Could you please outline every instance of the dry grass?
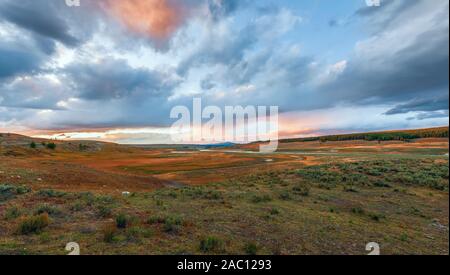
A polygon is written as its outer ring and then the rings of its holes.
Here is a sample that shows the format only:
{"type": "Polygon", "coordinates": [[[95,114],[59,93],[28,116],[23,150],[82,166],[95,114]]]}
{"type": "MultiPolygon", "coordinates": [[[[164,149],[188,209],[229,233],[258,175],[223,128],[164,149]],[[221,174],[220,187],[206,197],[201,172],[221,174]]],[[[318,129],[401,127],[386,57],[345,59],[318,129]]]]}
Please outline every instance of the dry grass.
{"type": "MultiPolygon", "coordinates": [[[[380,242],[382,254],[448,254],[449,203],[448,184],[448,140],[430,139],[411,143],[389,142],[379,144],[367,141],[318,143],[314,142],[282,144],[279,153],[268,155],[241,153],[229,153],[223,150],[207,152],[173,153],[180,148],[141,149],[106,145],[98,152],[80,151],[75,147],[60,145],[53,153],[22,156],[0,155],[0,184],[4,193],[0,194],[0,254],[65,254],[65,244],[74,241],[80,243],[82,254],[351,254],[364,254],[366,242],[380,242]],[[52,220],[24,235],[17,233],[19,228],[27,228],[40,215],[50,215],[52,220]],[[131,192],[130,196],[122,196],[123,191],[131,192]]],[[[15,150],[16,144],[0,152],[15,150]]],[[[239,149],[253,149],[247,145],[239,149]]],[[[21,154],[28,150],[21,147],[21,154]]]]}

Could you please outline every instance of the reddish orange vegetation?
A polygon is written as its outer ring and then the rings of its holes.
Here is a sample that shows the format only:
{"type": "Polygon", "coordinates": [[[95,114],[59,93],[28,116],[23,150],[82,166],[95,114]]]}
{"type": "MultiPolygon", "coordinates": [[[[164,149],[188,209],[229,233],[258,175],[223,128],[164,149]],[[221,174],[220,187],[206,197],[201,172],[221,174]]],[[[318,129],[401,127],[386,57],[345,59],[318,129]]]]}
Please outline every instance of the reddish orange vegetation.
{"type": "MultiPolygon", "coordinates": [[[[75,155],[71,153],[64,153],[53,156],[54,160],[78,164],[99,171],[125,176],[137,176],[149,179],[156,178],[168,181],[175,181],[190,184],[201,184],[225,180],[231,176],[248,174],[249,169],[265,171],[270,170],[284,169],[288,164],[298,164],[308,165],[315,164],[313,157],[303,157],[296,155],[276,155],[272,156],[258,155],[232,154],[221,152],[206,152],[174,153],[173,150],[159,149],[160,150],[142,151],[136,151],[128,154],[120,153],[93,154],[83,155],[75,155]]],[[[42,161],[47,158],[41,158],[42,161]]]]}
{"type": "MultiPolygon", "coordinates": [[[[395,141],[384,141],[380,143],[376,141],[357,140],[351,141],[334,141],[322,142],[318,141],[304,142],[295,142],[285,143],[283,142],[279,143],[278,150],[290,150],[295,149],[295,150],[318,149],[358,149],[356,148],[365,149],[376,149],[391,148],[405,149],[422,148],[449,148],[449,141],[445,138],[429,138],[425,139],[418,139],[411,142],[395,141]]],[[[243,149],[250,150],[259,150],[259,144],[250,144],[239,146],[243,149]]]]}
{"type": "MultiPolygon", "coordinates": [[[[89,151],[83,152],[78,151],[78,142],[58,142],[57,151],[42,150],[32,150],[26,146],[28,140],[21,136],[13,136],[7,141],[11,144],[21,144],[19,157],[0,156],[2,166],[18,169],[24,169],[38,188],[49,188],[62,189],[68,191],[89,191],[94,190],[99,192],[114,193],[125,191],[145,191],[175,184],[192,184],[197,185],[223,181],[233,177],[245,176],[256,172],[275,171],[290,169],[296,169],[303,166],[316,165],[328,162],[333,154],[338,154],[356,151],[361,152],[381,152],[388,154],[410,150],[423,149],[449,149],[448,139],[426,139],[418,140],[408,143],[397,141],[391,141],[379,143],[375,141],[345,141],[321,143],[317,141],[309,142],[279,143],[279,153],[269,154],[233,153],[226,149],[203,152],[199,151],[191,151],[185,152],[167,148],[149,150],[112,144],[89,142],[89,151]]],[[[258,150],[258,144],[238,146],[232,150],[258,150]]],[[[22,180],[0,173],[0,181],[20,181],[22,180]]],[[[338,161],[345,162],[355,160],[352,156],[340,155],[338,161]]],[[[15,145],[6,150],[11,150],[15,145]]]]}
{"type": "Polygon", "coordinates": [[[48,188],[69,191],[94,191],[102,193],[114,193],[126,191],[148,191],[164,186],[163,182],[155,178],[133,175],[121,175],[116,173],[92,169],[85,165],[69,162],[62,162],[49,158],[35,158],[31,159],[7,158],[0,157],[3,166],[10,167],[8,174],[0,174],[0,181],[20,184],[23,182],[32,183],[33,187],[40,189],[44,189],[48,188]],[[22,171],[27,171],[26,175],[20,176],[22,171]]]}

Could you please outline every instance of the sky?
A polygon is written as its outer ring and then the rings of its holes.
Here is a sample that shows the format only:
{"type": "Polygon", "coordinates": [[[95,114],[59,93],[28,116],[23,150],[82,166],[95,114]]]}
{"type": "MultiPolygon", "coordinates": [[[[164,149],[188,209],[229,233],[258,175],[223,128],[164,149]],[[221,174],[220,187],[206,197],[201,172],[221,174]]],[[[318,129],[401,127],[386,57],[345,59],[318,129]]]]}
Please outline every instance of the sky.
{"type": "Polygon", "coordinates": [[[12,132],[42,137],[55,137],[63,139],[92,139],[126,143],[169,143],[170,127],[175,121],[170,118],[171,108],[180,105],[190,107],[194,98],[201,98],[204,106],[278,106],[280,111],[280,137],[300,137],[335,133],[420,128],[449,125],[449,0],[381,0],[380,6],[368,6],[365,0],[159,0],[80,0],[80,7],[69,7],[64,0],[0,0],[0,132],[12,132]]]}

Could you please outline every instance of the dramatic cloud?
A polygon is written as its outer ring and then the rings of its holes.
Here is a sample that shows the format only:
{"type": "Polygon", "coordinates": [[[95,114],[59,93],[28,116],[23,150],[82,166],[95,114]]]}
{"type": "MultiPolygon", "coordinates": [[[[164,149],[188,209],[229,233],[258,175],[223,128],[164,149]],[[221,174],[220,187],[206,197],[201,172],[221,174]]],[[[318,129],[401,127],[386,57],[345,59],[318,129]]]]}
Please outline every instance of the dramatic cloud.
{"type": "Polygon", "coordinates": [[[51,76],[43,76],[39,77],[31,77],[19,78],[1,87],[0,100],[0,106],[19,108],[37,109],[46,110],[59,110],[64,109],[65,105],[61,103],[70,96],[70,92],[67,87],[51,76]]]}
{"type": "Polygon", "coordinates": [[[445,111],[443,111],[423,112],[418,114],[415,117],[411,117],[407,119],[410,120],[424,120],[440,118],[446,119],[447,117],[447,120],[449,116],[449,112],[448,110],[444,110],[445,111]]]}
{"type": "Polygon", "coordinates": [[[163,96],[167,98],[171,95],[171,91],[177,83],[176,78],[168,73],[153,71],[143,68],[133,68],[129,66],[125,60],[120,60],[107,59],[94,63],[71,64],[65,71],[70,77],[70,82],[74,90],[78,92],[78,96],[83,99],[92,100],[102,100],[113,99],[132,98],[139,99],[145,97],[158,97],[163,96]]]}
{"type": "Polygon", "coordinates": [[[449,109],[449,98],[447,92],[446,96],[440,98],[420,99],[419,98],[403,104],[398,105],[386,112],[387,115],[390,115],[406,113],[418,111],[440,111],[449,109]]]}
{"type": "Polygon", "coordinates": [[[3,1],[0,11],[0,16],[22,28],[29,30],[41,36],[50,38],[58,41],[70,46],[75,46],[78,44],[78,40],[69,33],[69,28],[66,21],[59,16],[58,15],[58,11],[56,5],[50,3],[53,1],[26,0],[21,2],[13,1],[3,1]]]}
{"type": "Polygon", "coordinates": [[[405,128],[448,124],[449,56],[449,3],[445,0],[383,0],[380,7],[368,7],[363,0],[359,4],[334,3],[333,13],[329,7],[330,3],[320,2],[313,8],[309,1],[185,0],[81,0],[81,7],[68,7],[63,0],[0,0],[0,128],[33,131],[46,130],[70,132],[75,129],[87,129],[93,133],[99,128],[145,129],[140,132],[109,130],[103,137],[142,142],[149,138],[161,139],[161,130],[171,125],[170,109],[178,104],[191,106],[193,97],[201,97],[205,105],[277,105],[284,114],[295,114],[286,120],[282,131],[287,135],[303,135],[336,131],[405,128]]]}
{"type": "Polygon", "coordinates": [[[38,54],[32,52],[32,50],[12,44],[3,45],[0,41],[0,79],[22,74],[27,73],[31,73],[39,68],[41,62],[43,57],[38,54]]]}
{"type": "Polygon", "coordinates": [[[182,8],[169,0],[131,0],[127,1],[105,0],[105,7],[116,17],[120,20],[131,30],[158,39],[167,39],[181,24],[183,22],[184,12],[182,8]]]}
{"type": "MultiPolygon", "coordinates": [[[[396,1],[382,10],[369,14],[371,26],[380,29],[376,34],[358,43],[352,57],[349,61],[347,67],[335,81],[328,83],[319,89],[323,91],[320,98],[328,98],[334,102],[341,101],[370,104],[382,103],[386,104],[413,100],[417,98],[428,101],[434,98],[448,98],[448,65],[449,58],[448,54],[449,44],[448,34],[449,30],[448,11],[448,2],[444,1],[431,2],[427,1],[396,1]],[[389,22],[389,28],[384,28],[387,22],[389,22]],[[373,26],[374,22],[381,24],[373,26]],[[399,7],[406,7],[400,10],[399,7]]],[[[440,104],[435,108],[441,108],[440,104]]]]}

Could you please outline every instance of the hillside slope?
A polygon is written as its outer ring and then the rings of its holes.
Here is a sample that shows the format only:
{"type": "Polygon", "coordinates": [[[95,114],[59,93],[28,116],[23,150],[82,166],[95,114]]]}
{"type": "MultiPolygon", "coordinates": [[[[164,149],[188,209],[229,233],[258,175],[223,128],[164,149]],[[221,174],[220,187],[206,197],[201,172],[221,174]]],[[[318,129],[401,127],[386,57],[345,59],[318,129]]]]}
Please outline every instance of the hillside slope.
{"type": "Polygon", "coordinates": [[[330,141],[362,140],[377,141],[402,140],[405,141],[422,138],[449,138],[449,126],[445,127],[429,128],[424,129],[404,130],[400,130],[377,132],[359,133],[351,134],[333,135],[317,137],[303,138],[285,139],[279,141],[283,143],[296,142],[321,141],[323,142],[330,141]]]}
{"type": "Polygon", "coordinates": [[[23,135],[8,133],[0,133],[0,155],[13,156],[41,155],[50,154],[54,152],[98,152],[108,150],[125,152],[131,150],[129,147],[111,143],[95,141],[89,141],[85,140],[81,141],[62,141],[28,137],[23,135]]]}

